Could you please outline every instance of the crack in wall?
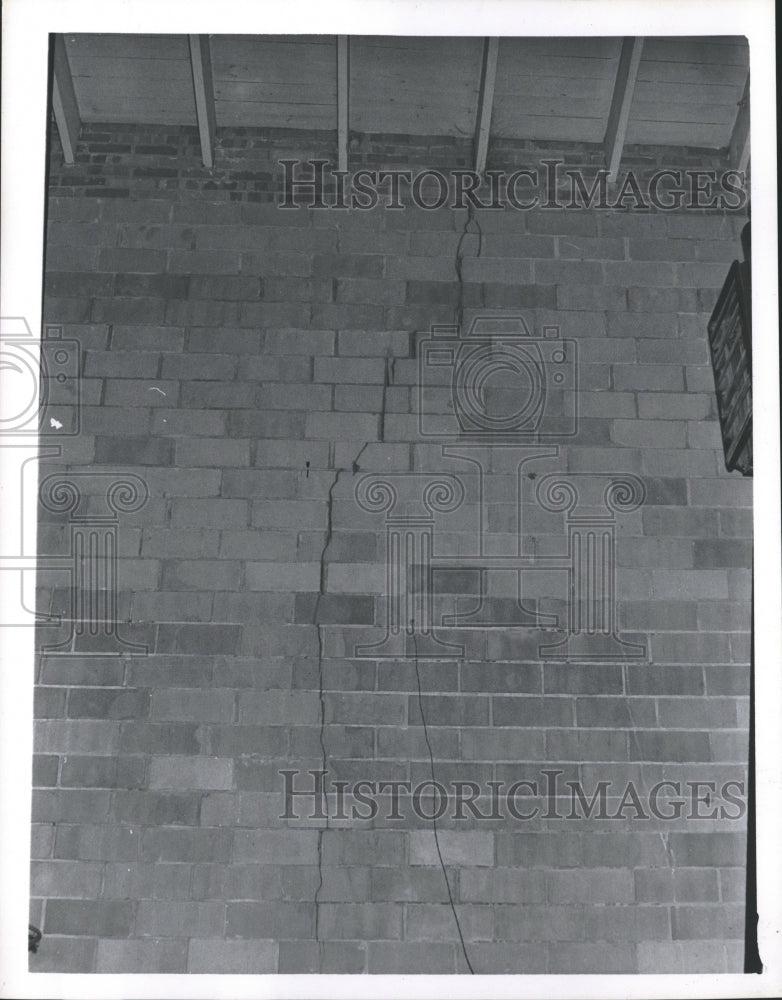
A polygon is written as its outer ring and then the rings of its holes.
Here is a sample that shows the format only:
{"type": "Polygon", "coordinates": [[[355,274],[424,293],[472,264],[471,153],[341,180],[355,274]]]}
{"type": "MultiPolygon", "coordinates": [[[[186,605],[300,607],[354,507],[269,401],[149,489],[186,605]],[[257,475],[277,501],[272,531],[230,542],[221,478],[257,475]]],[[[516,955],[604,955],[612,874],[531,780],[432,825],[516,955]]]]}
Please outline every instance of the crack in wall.
{"type": "MultiPolygon", "coordinates": [[[[476,258],[480,256],[482,248],[482,230],[474,215],[474,205],[468,201],[467,217],[456,248],[454,264],[458,286],[458,293],[454,319],[458,329],[458,335],[461,337],[464,317],[463,245],[474,224],[474,233],[478,239],[476,258]]],[[[433,813],[432,820],[432,828],[436,851],[459,940],[463,957],[470,974],[476,974],[468,952],[441,849],[437,821],[433,813]]],[[[417,686],[418,706],[429,758],[430,770],[433,786],[437,786],[433,749],[431,743],[424,709],[415,623],[414,618],[411,622],[411,631],[414,653],[414,663],[417,686]]]]}
{"type": "MultiPolygon", "coordinates": [[[[328,772],[328,755],[325,738],[325,730],[324,647],[322,627],[319,621],[319,614],[322,601],[327,592],[327,554],[333,538],[333,513],[334,493],[342,473],[350,471],[354,477],[360,470],[360,460],[371,441],[364,441],[349,466],[338,467],[328,489],[326,531],[319,559],[319,588],[313,611],[313,623],[317,629],[318,651],[318,689],[320,710],[319,727],[319,742],[321,753],[321,789],[324,825],[319,828],[317,846],[318,884],[314,895],[315,913],[314,933],[318,948],[318,968],[323,969],[324,943],[320,936],[320,895],[323,889],[323,834],[330,829],[327,792],[325,779],[328,772]]],[[[393,361],[389,352],[385,360],[384,377],[378,428],[379,444],[385,440],[385,420],[387,404],[387,394],[393,375],[393,361]]],[[[335,450],[332,444],[329,450],[329,464],[334,461],[335,450]]]]}
{"type": "Polygon", "coordinates": [[[470,234],[478,236],[477,251],[473,257],[477,258],[481,257],[483,234],[480,224],[475,216],[475,206],[468,198],[467,209],[467,216],[457,245],[454,262],[458,290],[458,294],[454,320],[459,329],[459,335],[461,335],[464,315],[464,293],[463,262],[465,258],[463,247],[466,239],[470,234]],[[471,234],[471,226],[475,227],[471,234]]]}
{"type": "MultiPolygon", "coordinates": [[[[364,441],[349,466],[338,467],[328,489],[327,500],[327,520],[324,542],[319,559],[319,588],[313,611],[313,623],[317,629],[318,652],[318,689],[320,710],[319,729],[319,742],[321,753],[321,791],[324,821],[318,831],[317,852],[318,882],[314,896],[315,912],[315,937],[318,947],[318,969],[323,969],[324,943],[320,936],[320,898],[323,888],[323,836],[330,828],[325,777],[328,772],[328,754],[325,737],[326,722],[324,676],[324,647],[322,626],[319,620],[320,607],[327,592],[327,554],[333,538],[333,511],[334,493],[342,474],[349,471],[355,476],[360,470],[360,459],[371,442],[364,441]]],[[[474,225],[478,241],[476,257],[480,256],[482,247],[482,230],[474,215],[474,207],[470,202],[467,209],[467,216],[456,250],[455,267],[459,291],[455,319],[460,328],[463,323],[464,299],[462,267],[464,243],[474,225]]],[[[464,960],[471,974],[475,971],[470,960],[440,845],[437,823],[433,817],[432,824],[436,849],[464,960]]],[[[393,382],[396,360],[389,348],[385,361],[382,395],[378,426],[378,442],[383,443],[385,439],[388,390],[393,382]]],[[[423,706],[422,691],[415,627],[412,621],[412,629],[419,710],[429,757],[432,780],[436,783],[434,757],[423,706]]],[[[335,453],[333,446],[329,450],[329,463],[333,462],[335,453]]],[[[337,246],[339,250],[339,228],[337,226],[337,246]]]]}

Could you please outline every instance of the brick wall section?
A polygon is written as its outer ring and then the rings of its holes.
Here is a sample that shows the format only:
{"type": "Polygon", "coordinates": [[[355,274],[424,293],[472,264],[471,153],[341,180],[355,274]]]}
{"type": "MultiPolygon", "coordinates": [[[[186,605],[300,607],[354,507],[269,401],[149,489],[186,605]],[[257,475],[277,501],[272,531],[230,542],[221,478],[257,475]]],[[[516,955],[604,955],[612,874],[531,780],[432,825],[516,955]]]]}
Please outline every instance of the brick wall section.
{"type": "MultiPolygon", "coordinates": [[[[421,697],[439,781],[533,779],[552,767],[592,788],[599,779],[647,788],[657,780],[743,781],[746,763],[751,516],[750,482],[724,472],[705,328],[746,218],[732,213],[585,211],[478,212],[482,241],[467,240],[460,292],[453,263],[467,214],[462,211],[282,212],[274,205],[279,157],[332,156],[333,136],[239,130],[222,134],[214,176],[199,169],[195,130],[85,127],[74,168],[63,168],[53,140],[48,217],[45,317],[82,343],[81,431],[43,471],[135,473],[149,486],[149,502],[120,521],[119,605],[125,637],[149,646],[149,656],[104,656],[86,637],[69,654],[41,655],[36,684],[32,915],[46,935],[33,969],[82,972],[465,972],[430,823],[414,818],[329,823],[282,820],[282,769],[320,768],[324,746],[331,778],[420,781],[431,777],[413,660],[354,659],[354,642],[378,641],[385,615],[384,523],[356,506],[353,491],[360,473],[462,471],[417,434],[415,341],[433,323],[453,322],[455,310],[522,313],[534,331],[554,322],[580,346],[582,428],[545,470],[627,472],[644,478],[647,502],[617,522],[619,626],[650,651],[646,658],[583,663],[542,662],[535,653],[540,636],[509,629],[471,631],[465,658],[420,662],[421,697]]],[[[476,972],[574,973],[742,970],[744,838],[743,820],[455,820],[441,819],[440,843],[470,959],[476,972]]],[[[467,143],[356,136],[355,164],[469,165],[467,143]]],[[[490,534],[499,546],[512,543],[514,471],[497,448],[490,534]]],[[[527,538],[539,556],[564,551],[563,520],[525,507],[527,538]]],[[[528,580],[530,604],[555,613],[566,605],[561,577],[539,572],[528,580]]],[[[40,607],[67,613],[70,596],[62,574],[39,574],[40,607]]],[[[42,512],[39,551],[66,551],[67,519],[42,512]]],[[[552,151],[505,143],[493,149],[494,166],[528,164],[552,151]]],[[[450,552],[471,536],[475,507],[468,500],[442,541],[450,552]]],[[[475,591],[474,576],[442,574],[451,608],[475,591]]],[[[699,151],[659,151],[657,163],[687,166],[704,162],[699,151]]],[[[569,163],[598,162],[594,148],[565,149],[569,163]]]]}

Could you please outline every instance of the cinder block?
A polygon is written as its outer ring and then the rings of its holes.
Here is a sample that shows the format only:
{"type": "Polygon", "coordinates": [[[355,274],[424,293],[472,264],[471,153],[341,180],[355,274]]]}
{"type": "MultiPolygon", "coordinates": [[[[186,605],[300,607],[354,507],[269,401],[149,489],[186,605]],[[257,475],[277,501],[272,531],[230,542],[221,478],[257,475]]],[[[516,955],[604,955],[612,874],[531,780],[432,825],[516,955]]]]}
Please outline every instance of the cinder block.
{"type": "Polygon", "coordinates": [[[341,278],[336,280],[336,288],[335,301],[339,303],[365,303],[389,305],[399,305],[404,304],[406,295],[406,283],[402,280],[367,280],[358,278],[341,278]]]}
{"type": "Polygon", "coordinates": [[[332,941],[324,942],[280,941],[279,946],[280,950],[278,972],[283,973],[295,973],[314,972],[347,974],[364,972],[366,964],[365,942],[332,941]]]}
{"type": "Polygon", "coordinates": [[[696,665],[679,666],[671,665],[659,666],[652,664],[640,664],[627,666],[627,690],[629,694],[666,694],[670,695],[699,694],[704,693],[704,679],[702,669],[696,665]]]}
{"type": "Polygon", "coordinates": [[[162,559],[173,557],[182,559],[193,558],[210,558],[217,555],[220,537],[218,531],[165,528],[144,528],[142,533],[141,552],[143,556],[156,556],[162,559]]]}
{"type": "Polygon", "coordinates": [[[82,688],[70,690],[68,700],[68,716],[72,719],[136,719],[143,718],[148,714],[149,692],[145,690],[113,689],[109,688],[82,688]]]}
{"type": "Polygon", "coordinates": [[[547,211],[540,208],[523,213],[526,223],[528,232],[532,234],[554,234],[568,237],[581,236],[591,237],[597,235],[597,229],[596,214],[585,212],[575,212],[547,211]]]}
{"type": "Polygon", "coordinates": [[[350,441],[378,441],[378,431],[379,423],[377,415],[366,414],[317,413],[306,415],[305,428],[305,434],[307,438],[316,440],[320,439],[350,441]]]}
{"type": "Polygon", "coordinates": [[[163,355],[162,377],[171,379],[194,380],[229,380],[235,378],[237,366],[237,357],[226,354],[200,353],[163,355]]]}
{"type": "Polygon", "coordinates": [[[673,938],[677,940],[704,939],[741,939],[744,934],[744,906],[722,903],[714,906],[703,905],[699,906],[675,906],[671,913],[673,938]]]}
{"type": "Polygon", "coordinates": [[[237,624],[207,623],[188,623],[159,625],[156,652],[203,654],[235,654],[241,638],[242,626],[237,624]]]}
{"type": "MultiPolygon", "coordinates": [[[[147,826],[162,825],[175,825],[194,826],[198,824],[198,819],[201,796],[198,792],[186,792],[179,794],[150,792],[146,790],[131,790],[115,792],[112,799],[113,817],[119,821],[147,826]]],[[[181,873],[175,865],[174,870],[168,873],[168,881],[172,892],[184,882],[181,873]]],[[[145,891],[142,895],[166,895],[164,884],[166,873],[165,868],[160,874],[161,879],[159,891],[155,892],[145,891]]],[[[149,889],[149,883],[136,887],[149,889]]]]}
{"type": "Polygon", "coordinates": [[[241,577],[241,565],[238,561],[216,560],[172,560],[164,563],[163,570],[162,587],[173,591],[184,590],[221,590],[234,591],[238,590],[241,577]]]}
{"type": "MultiPolygon", "coordinates": [[[[527,907],[513,906],[496,907],[496,936],[501,941],[540,941],[561,942],[583,940],[585,933],[582,907],[576,906],[532,905],[527,907]]],[[[563,946],[559,943],[553,951],[557,951],[563,946]]]]}
{"type": "Polygon", "coordinates": [[[664,392],[646,393],[638,393],[638,411],[640,417],[655,420],[675,419],[696,420],[706,419],[711,415],[714,405],[713,397],[702,393],[698,394],[690,392],[681,394],[664,392]]]}
{"type": "Polygon", "coordinates": [[[131,973],[160,974],[177,974],[186,972],[187,941],[148,939],[132,939],[124,941],[107,939],[98,941],[95,971],[99,973],[127,974],[131,973]]]}
{"type": "Polygon", "coordinates": [[[725,262],[683,262],[675,265],[675,276],[676,284],[682,287],[701,289],[720,289],[725,281],[726,271],[725,262]]]}
{"type": "Polygon", "coordinates": [[[752,504],[752,478],[724,478],[693,480],[690,486],[690,498],[693,506],[715,507],[750,508],[752,504]]]}
{"type": "Polygon", "coordinates": [[[277,971],[279,945],[276,940],[217,940],[213,938],[202,939],[192,938],[187,944],[187,971],[191,973],[203,973],[212,974],[273,973],[277,971]]]}
{"type": "Polygon", "coordinates": [[[203,526],[207,528],[244,528],[248,525],[249,509],[248,501],[243,499],[195,499],[175,497],[172,502],[172,510],[171,521],[172,527],[187,529],[203,526]]]}
{"type": "Polygon", "coordinates": [[[347,594],[351,593],[358,594],[383,594],[386,583],[386,567],[381,564],[351,563],[337,563],[329,565],[327,578],[329,590],[334,593],[347,594]]]}
{"type": "Polygon", "coordinates": [[[611,439],[617,444],[631,447],[650,448],[685,448],[686,426],[683,420],[638,420],[618,419],[611,422],[611,439]]]}
{"type": "MultiPolygon", "coordinates": [[[[53,823],[33,823],[31,831],[31,859],[48,858],[52,856],[52,850],[55,840],[55,827],[53,823]]],[[[58,856],[55,852],[55,857],[58,856]]]]}
{"type": "Polygon", "coordinates": [[[727,571],[723,569],[708,569],[678,570],[652,569],[653,596],[664,600],[672,598],[725,600],[729,598],[727,571]]]}
{"type": "Polygon", "coordinates": [[[655,663],[711,663],[728,662],[730,658],[730,649],[727,634],[711,634],[700,632],[688,633],[681,633],[652,635],[652,655],[655,663]]]}
{"type": "Polygon", "coordinates": [[[298,591],[311,592],[317,589],[320,577],[320,565],[316,563],[248,562],[246,566],[246,585],[250,590],[267,591],[298,591]]]}
{"type": "MultiPolygon", "coordinates": [[[[162,325],[165,319],[167,300],[162,298],[139,298],[114,296],[110,298],[93,298],[87,314],[79,304],[78,318],[74,317],[69,321],[82,322],[89,321],[97,323],[144,325],[162,325]]],[[[68,315],[66,303],[79,300],[47,300],[46,314],[51,320],[65,322],[68,315]]]]}
{"type": "Polygon", "coordinates": [[[577,671],[567,664],[546,663],[543,668],[543,691],[547,694],[621,694],[623,690],[622,669],[619,663],[595,664],[580,664],[577,671]]]}
{"type": "Polygon", "coordinates": [[[126,465],[149,465],[156,466],[173,464],[173,442],[165,439],[154,439],[147,437],[105,437],[97,436],[95,440],[94,461],[99,464],[126,465]]]}
{"type": "Polygon", "coordinates": [[[333,278],[338,277],[348,277],[377,279],[383,277],[383,264],[384,258],[379,254],[357,254],[344,253],[340,254],[316,254],[313,263],[315,277],[333,278]]]}
{"type": "MultiPolygon", "coordinates": [[[[666,390],[667,394],[666,398],[671,398],[672,392],[684,390],[684,369],[682,365],[666,364],[621,365],[616,363],[613,368],[614,387],[619,390],[666,390]]],[[[640,398],[647,398],[643,392],[640,398]]],[[[671,356],[669,348],[669,360],[671,356]]]]}
{"type": "MultiPolygon", "coordinates": [[[[458,932],[451,907],[447,904],[406,904],[405,909],[405,937],[415,941],[445,941],[458,939],[458,932]]],[[[488,905],[462,904],[459,910],[459,922],[462,933],[467,941],[483,940],[490,941],[493,936],[494,907],[488,905]]]]}
{"type": "Polygon", "coordinates": [[[220,558],[233,559],[276,560],[289,561],[296,556],[297,538],[293,532],[250,530],[246,531],[225,531],[221,533],[220,544],[220,558]]]}
{"type": "Polygon", "coordinates": [[[694,245],[691,239],[630,239],[629,244],[630,259],[640,261],[688,261],[694,258],[694,245]]]}
{"type": "Polygon", "coordinates": [[[63,934],[106,937],[104,938],[128,937],[132,929],[134,905],[132,901],[65,899],[50,899],[47,904],[44,934],[63,934]]]}
{"type": "Polygon", "coordinates": [[[150,713],[151,718],[201,722],[229,722],[233,720],[234,712],[234,694],[229,690],[215,690],[205,691],[183,688],[168,688],[152,691],[150,713]]]}
{"type": "Polygon", "coordinates": [[[269,500],[295,497],[297,491],[299,476],[297,472],[276,470],[272,471],[262,470],[223,469],[220,495],[228,497],[246,497],[251,498],[259,496],[269,500]]]}
{"type": "Polygon", "coordinates": [[[704,601],[697,605],[697,615],[698,625],[702,630],[712,632],[737,632],[741,633],[750,631],[750,608],[748,603],[735,601],[729,602],[704,601]]]}
{"type": "Polygon", "coordinates": [[[190,723],[147,723],[129,722],[122,729],[119,740],[120,749],[129,753],[198,753],[201,748],[197,725],[190,723]]]}
{"type": "MultiPolygon", "coordinates": [[[[586,870],[564,870],[547,872],[546,878],[550,903],[579,903],[594,904],[607,903],[614,904],[634,902],[634,884],[633,873],[628,870],[602,869],[590,869],[586,870]]],[[[590,910],[585,910],[585,916],[589,918],[590,910]]],[[[622,910],[622,916],[626,918],[628,914],[622,910]]],[[[601,909],[599,914],[604,915],[601,909]]]]}
{"type": "Polygon", "coordinates": [[[668,761],[709,761],[711,757],[708,732],[685,732],[677,731],[661,733],[648,731],[635,731],[630,742],[629,752],[631,760],[668,761]]]}
{"type": "MultiPolygon", "coordinates": [[[[314,303],[312,307],[312,320],[316,325],[327,328],[338,329],[346,328],[353,329],[382,329],[384,324],[383,313],[383,307],[379,305],[357,304],[330,304],[314,303]]],[[[302,315],[302,325],[308,317],[302,315]]]]}
{"type": "MultiPolygon", "coordinates": [[[[104,247],[100,252],[98,260],[101,271],[116,272],[120,274],[153,274],[165,272],[167,267],[167,254],[165,250],[157,250],[146,247],[141,249],[129,248],[104,247]]],[[[93,236],[97,237],[100,233],[99,229],[93,236]]]]}
{"type": "Polygon", "coordinates": [[[57,783],[59,763],[59,757],[52,755],[34,754],[33,759],[32,782],[33,787],[54,787],[57,783]]]}
{"type": "Polygon", "coordinates": [[[30,957],[30,972],[79,973],[90,973],[94,971],[97,939],[88,937],[49,935],[45,949],[40,949],[36,955],[30,957]]]}
{"type": "Polygon", "coordinates": [[[193,937],[217,937],[222,935],[225,922],[225,903],[218,901],[196,901],[142,900],[137,904],[136,916],[136,933],[155,936],[184,938],[193,937]]]}
{"type": "MultiPolygon", "coordinates": [[[[438,834],[441,853],[446,866],[461,865],[471,867],[494,866],[494,834],[490,832],[441,830],[438,834]]],[[[433,832],[429,830],[414,830],[409,835],[409,859],[411,865],[435,865],[439,863],[433,832]]]]}
{"type": "Polygon", "coordinates": [[[326,722],[331,723],[362,725],[403,725],[406,721],[407,698],[401,694],[372,694],[360,692],[350,693],[328,692],[325,697],[326,722]]]}
{"type": "Polygon", "coordinates": [[[186,274],[203,273],[212,275],[239,274],[241,269],[241,258],[238,250],[196,250],[174,249],[169,252],[168,269],[169,273],[182,273],[186,274]]]}
{"type": "Polygon", "coordinates": [[[168,758],[154,757],[150,760],[150,788],[219,789],[231,789],[233,779],[233,761],[226,759],[203,757],[177,757],[173,756],[168,758]]]}
{"type": "Polygon", "coordinates": [[[457,946],[444,942],[425,942],[374,940],[367,943],[367,971],[371,973],[405,975],[417,973],[430,974],[447,974],[462,970],[462,966],[457,957],[457,946]]]}
{"type": "Polygon", "coordinates": [[[254,276],[228,276],[209,274],[190,275],[189,294],[191,298],[218,301],[250,301],[259,299],[263,287],[261,278],[254,276]]]}
{"type": "Polygon", "coordinates": [[[37,860],[31,869],[31,892],[32,896],[49,897],[61,896],[67,898],[97,898],[100,893],[103,866],[97,862],[71,861],[64,860],[54,861],[37,860]]]}
{"type": "Polygon", "coordinates": [[[643,261],[606,261],[603,266],[605,283],[609,285],[622,285],[628,287],[664,287],[674,284],[675,265],[666,261],[654,263],[643,261]]]}
{"type": "Polygon", "coordinates": [[[112,352],[118,350],[126,352],[149,351],[177,352],[182,350],[184,342],[184,329],[167,326],[131,326],[122,324],[112,326],[111,341],[112,352]]]}
{"type": "MultiPolygon", "coordinates": [[[[276,865],[317,865],[318,851],[318,831],[313,829],[283,830],[249,830],[239,829],[235,831],[232,859],[235,862],[251,862],[255,864],[276,865]]],[[[310,798],[294,799],[294,810],[303,814],[310,811],[310,798]]],[[[312,778],[304,773],[296,779],[302,781],[304,790],[313,789],[312,778]]],[[[281,777],[277,775],[277,789],[281,791],[281,777]]],[[[356,858],[356,864],[362,864],[360,860],[356,858]]],[[[294,791],[299,787],[294,782],[294,791]]],[[[343,832],[338,830],[337,835],[343,832]]]]}
{"type": "Polygon", "coordinates": [[[319,908],[319,925],[324,936],[333,939],[348,939],[371,940],[398,939],[402,938],[402,905],[387,903],[369,903],[351,904],[323,903],[319,908]]]}
{"type": "Polygon", "coordinates": [[[145,762],[142,758],[132,757],[113,758],[109,757],[86,757],[70,756],[62,761],[60,780],[61,786],[109,788],[139,788],[145,785],[145,762]]]}
{"type": "MultiPolygon", "coordinates": [[[[313,929],[314,903],[308,903],[275,902],[271,903],[247,902],[233,902],[228,904],[226,934],[229,938],[273,939],[308,939],[312,937],[313,929]]],[[[328,937],[338,937],[338,934],[329,934],[328,937]]],[[[320,909],[325,909],[328,903],[320,909]]]]}
{"type": "Polygon", "coordinates": [[[141,859],[147,862],[171,861],[176,862],[228,862],[233,831],[218,828],[196,829],[169,827],[143,829],[141,839],[141,859]]]}
{"type": "Polygon", "coordinates": [[[463,751],[470,759],[483,760],[543,760],[544,747],[543,743],[544,737],[543,730],[521,730],[507,729],[503,730],[471,729],[462,733],[461,741],[463,751]]]}
{"type": "Polygon", "coordinates": [[[587,731],[550,730],[545,731],[545,749],[549,761],[612,760],[627,760],[627,733],[622,731],[604,730],[595,729],[587,731]]]}
{"type": "Polygon", "coordinates": [[[86,376],[126,378],[154,378],[158,375],[161,355],[157,353],[142,351],[121,350],[105,351],[105,342],[99,350],[87,350],[83,369],[86,376]]]}
{"type": "Polygon", "coordinates": [[[550,973],[555,974],[573,974],[577,968],[581,974],[605,975],[609,973],[618,974],[629,974],[638,971],[635,945],[629,944],[624,945],[599,941],[593,943],[565,942],[550,950],[550,973]]]}
{"type": "Polygon", "coordinates": [[[596,697],[585,697],[576,699],[576,711],[577,725],[581,727],[599,727],[614,726],[618,728],[656,727],[655,705],[653,699],[634,698],[630,699],[602,696],[596,697]]]}

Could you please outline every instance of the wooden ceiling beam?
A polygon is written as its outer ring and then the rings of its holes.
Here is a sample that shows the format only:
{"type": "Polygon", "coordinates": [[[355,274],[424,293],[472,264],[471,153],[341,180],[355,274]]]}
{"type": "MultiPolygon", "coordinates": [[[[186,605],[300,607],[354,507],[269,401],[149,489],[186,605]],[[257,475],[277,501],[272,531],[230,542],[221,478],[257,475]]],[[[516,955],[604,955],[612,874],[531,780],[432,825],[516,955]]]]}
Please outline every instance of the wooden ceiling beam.
{"type": "Polygon", "coordinates": [[[624,37],[615,80],[613,95],[604,142],[605,155],[609,181],[615,181],[618,172],[628,127],[635,86],[638,74],[644,41],[643,37],[624,37]]]}
{"type": "Polygon", "coordinates": [[[63,35],[57,33],[54,40],[52,106],[66,164],[73,164],[75,160],[75,151],[81,127],[80,113],[74,87],[73,80],[63,35]]]}
{"type": "Polygon", "coordinates": [[[484,39],[482,65],[476,122],[475,141],[475,172],[482,175],[486,168],[487,156],[493,107],[499,42],[499,37],[488,37],[484,39]]]}
{"type": "Polygon", "coordinates": [[[749,100],[750,78],[748,72],[742,96],[738,106],[738,110],[729,145],[729,160],[732,168],[742,172],[746,170],[750,159],[750,109],[749,100]]]}
{"type": "Polygon", "coordinates": [[[196,114],[199,131],[203,164],[208,169],[214,169],[214,159],[216,123],[214,93],[209,35],[192,34],[188,36],[193,80],[196,114]]]}
{"type": "Polygon", "coordinates": [[[337,35],[337,122],[338,144],[338,171],[347,171],[348,157],[349,128],[350,86],[349,57],[349,35],[337,35]]]}

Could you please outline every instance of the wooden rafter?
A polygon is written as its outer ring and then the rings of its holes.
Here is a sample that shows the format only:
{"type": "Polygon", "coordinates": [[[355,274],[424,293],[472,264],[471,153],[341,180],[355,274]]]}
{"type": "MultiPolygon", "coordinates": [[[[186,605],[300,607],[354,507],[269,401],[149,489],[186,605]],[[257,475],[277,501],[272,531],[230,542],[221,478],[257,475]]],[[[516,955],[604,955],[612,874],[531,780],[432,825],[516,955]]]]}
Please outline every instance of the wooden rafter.
{"type": "Polygon", "coordinates": [[[642,52],[644,39],[640,37],[624,37],[617,70],[611,107],[609,114],[604,144],[606,162],[610,181],[616,180],[628,127],[633,98],[642,52]]]}
{"type": "Polygon", "coordinates": [[[490,133],[494,96],[498,53],[499,37],[488,37],[484,39],[481,77],[476,121],[475,144],[475,172],[481,174],[485,171],[490,133]]]}
{"type": "Polygon", "coordinates": [[[337,121],[338,143],[338,171],[346,171],[348,162],[350,77],[349,68],[349,37],[345,35],[337,35],[337,121]]]}
{"type": "Polygon", "coordinates": [[[56,34],[54,43],[52,106],[66,164],[73,164],[75,160],[75,150],[81,127],[80,114],[64,39],[61,34],[56,34]]]}
{"type": "Polygon", "coordinates": [[[192,34],[188,36],[189,42],[197,119],[199,130],[203,163],[209,170],[214,167],[214,155],[216,122],[210,46],[208,35],[192,34]]]}
{"type": "Polygon", "coordinates": [[[744,88],[742,97],[739,103],[736,120],[733,128],[729,146],[729,155],[731,167],[742,172],[746,170],[750,159],[750,112],[749,99],[750,79],[748,73],[744,88]]]}

